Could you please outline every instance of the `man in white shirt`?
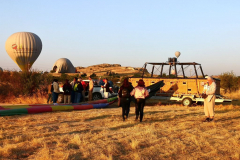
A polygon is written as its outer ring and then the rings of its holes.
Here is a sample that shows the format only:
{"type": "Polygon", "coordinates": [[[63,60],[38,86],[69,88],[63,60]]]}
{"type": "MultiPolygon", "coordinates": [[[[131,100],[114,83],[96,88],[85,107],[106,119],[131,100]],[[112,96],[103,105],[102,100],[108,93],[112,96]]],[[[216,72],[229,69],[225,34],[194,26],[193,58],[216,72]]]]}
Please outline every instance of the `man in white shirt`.
{"type": "Polygon", "coordinates": [[[209,122],[214,121],[214,112],[215,100],[216,84],[212,77],[210,76],[207,77],[208,85],[209,86],[204,86],[205,89],[204,92],[207,96],[208,97],[204,99],[204,110],[206,118],[204,121],[205,122],[209,122]]]}

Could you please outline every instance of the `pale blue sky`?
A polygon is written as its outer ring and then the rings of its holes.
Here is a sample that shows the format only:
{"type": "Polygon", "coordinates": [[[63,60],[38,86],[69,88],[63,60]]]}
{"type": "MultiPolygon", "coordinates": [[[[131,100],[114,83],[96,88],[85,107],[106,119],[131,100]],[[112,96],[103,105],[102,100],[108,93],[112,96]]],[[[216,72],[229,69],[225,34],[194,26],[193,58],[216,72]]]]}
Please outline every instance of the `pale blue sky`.
{"type": "Polygon", "coordinates": [[[174,56],[175,51],[179,51],[182,53],[178,60],[181,62],[196,62],[201,63],[205,74],[216,75],[232,70],[240,77],[240,52],[240,0],[203,0],[199,1],[189,0],[154,0],[150,1],[136,0],[66,0],[44,0],[38,1],[28,0],[0,0],[0,67],[7,69],[18,69],[17,65],[11,60],[5,50],[5,43],[8,37],[14,33],[23,31],[32,32],[38,35],[41,39],[43,44],[43,48],[39,57],[32,67],[41,70],[50,70],[55,61],[60,58],[67,58],[72,61],[74,66],[87,66],[104,63],[119,64],[125,66],[142,67],[145,62],[165,62],[168,58],[174,56]]]}

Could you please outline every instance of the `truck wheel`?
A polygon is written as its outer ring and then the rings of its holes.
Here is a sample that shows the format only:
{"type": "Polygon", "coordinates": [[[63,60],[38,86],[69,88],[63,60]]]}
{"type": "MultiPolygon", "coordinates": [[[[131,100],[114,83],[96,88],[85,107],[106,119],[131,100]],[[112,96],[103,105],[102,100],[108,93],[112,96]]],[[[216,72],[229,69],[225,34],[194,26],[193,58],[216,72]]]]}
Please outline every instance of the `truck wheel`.
{"type": "Polygon", "coordinates": [[[63,94],[59,94],[58,96],[57,103],[63,103],[64,99],[63,94]]]}
{"type": "Polygon", "coordinates": [[[100,93],[93,93],[93,97],[92,95],[93,100],[97,100],[102,99],[102,97],[100,93]]]}
{"type": "Polygon", "coordinates": [[[192,104],[192,99],[190,98],[184,98],[182,101],[182,105],[185,106],[191,106],[192,104]]]}

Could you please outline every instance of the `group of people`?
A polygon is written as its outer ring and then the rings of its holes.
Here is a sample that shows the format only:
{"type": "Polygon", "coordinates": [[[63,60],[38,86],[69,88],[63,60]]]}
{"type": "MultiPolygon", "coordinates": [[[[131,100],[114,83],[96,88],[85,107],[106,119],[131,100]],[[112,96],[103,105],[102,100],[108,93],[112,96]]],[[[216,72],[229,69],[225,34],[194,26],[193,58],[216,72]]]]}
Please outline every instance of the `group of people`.
{"type": "Polygon", "coordinates": [[[143,114],[145,103],[145,98],[149,96],[149,92],[145,86],[145,84],[143,80],[141,78],[138,82],[138,85],[134,88],[130,82],[129,83],[128,78],[125,78],[123,84],[120,88],[120,89],[118,93],[120,100],[120,104],[122,107],[122,117],[124,122],[128,117],[130,110],[131,96],[134,96],[135,100],[135,106],[136,122],[138,119],[140,114],[140,122],[142,122],[143,118],[143,114]]]}
{"type": "MultiPolygon", "coordinates": [[[[130,109],[131,96],[135,96],[135,108],[136,120],[138,120],[140,113],[140,122],[142,122],[143,116],[143,112],[145,104],[145,98],[149,96],[149,92],[148,91],[145,87],[144,81],[141,79],[138,81],[138,85],[134,88],[133,87],[128,81],[128,80],[129,79],[125,78],[123,84],[120,88],[119,92],[118,92],[120,100],[120,104],[122,107],[122,113],[123,121],[128,118],[129,113],[130,109]]],[[[204,111],[206,118],[203,122],[210,122],[214,121],[214,110],[216,95],[215,97],[216,88],[216,84],[214,80],[211,76],[207,76],[207,83],[203,84],[204,86],[203,92],[204,98],[204,111]]]]}
{"type": "MultiPolygon", "coordinates": [[[[91,77],[89,77],[89,83],[87,83],[80,78],[76,78],[76,76],[71,83],[70,83],[68,79],[67,78],[63,86],[63,90],[64,104],[77,103],[84,102],[85,100],[85,93],[88,88],[89,91],[88,95],[88,100],[90,101],[92,100],[93,84],[94,86],[93,81],[91,77]]],[[[57,79],[54,79],[52,83],[48,87],[48,98],[47,102],[48,104],[51,100],[52,99],[54,105],[57,105],[57,101],[59,93],[60,93],[58,81],[57,79]]]]}
{"type": "MultiPolygon", "coordinates": [[[[120,105],[122,108],[122,117],[124,122],[128,117],[130,110],[131,97],[134,96],[135,100],[135,108],[136,120],[138,120],[140,114],[140,123],[143,119],[143,114],[145,103],[145,99],[149,96],[149,92],[145,86],[144,82],[141,78],[138,82],[138,85],[134,88],[127,78],[125,78],[123,83],[118,92],[119,99],[120,105]]],[[[92,95],[94,83],[91,77],[89,77],[89,83],[87,84],[80,78],[75,78],[70,84],[68,79],[63,86],[64,104],[76,103],[80,103],[81,101],[85,101],[85,92],[89,86],[88,100],[91,101],[92,99],[92,95]]],[[[214,121],[214,112],[215,100],[216,84],[212,77],[209,76],[207,79],[207,83],[204,84],[204,88],[203,92],[204,98],[204,110],[206,118],[203,122],[209,122],[214,121]]],[[[48,103],[52,97],[53,104],[57,105],[58,94],[60,93],[59,88],[58,80],[54,79],[52,84],[48,87],[49,92],[48,103]]],[[[96,83],[101,86],[103,94],[104,94],[104,98],[108,98],[109,93],[113,92],[112,87],[111,81],[109,82],[107,78],[103,80],[99,79],[96,83]]]]}

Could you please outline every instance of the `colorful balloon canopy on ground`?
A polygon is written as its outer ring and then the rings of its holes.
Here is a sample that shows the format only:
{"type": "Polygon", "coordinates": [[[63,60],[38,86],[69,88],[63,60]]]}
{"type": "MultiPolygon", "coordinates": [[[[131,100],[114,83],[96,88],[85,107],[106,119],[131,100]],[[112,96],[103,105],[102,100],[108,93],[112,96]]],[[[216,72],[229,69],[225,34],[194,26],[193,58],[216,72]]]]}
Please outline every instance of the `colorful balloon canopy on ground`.
{"type": "Polygon", "coordinates": [[[10,105],[0,106],[0,116],[23,115],[21,114],[31,114],[47,112],[59,111],[76,110],[83,110],[97,108],[102,108],[106,107],[111,104],[115,102],[118,98],[116,97],[114,97],[112,98],[102,100],[94,101],[88,104],[80,104],[62,105],[46,105],[42,104],[36,105],[10,105]]]}
{"type": "Polygon", "coordinates": [[[31,67],[40,54],[42,49],[42,44],[41,40],[36,34],[29,32],[18,32],[13,34],[7,39],[7,40],[5,44],[5,48],[8,54],[12,59],[20,68],[23,71],[28,71],[31,67]]]}

